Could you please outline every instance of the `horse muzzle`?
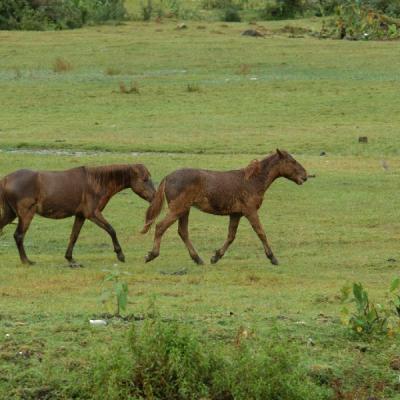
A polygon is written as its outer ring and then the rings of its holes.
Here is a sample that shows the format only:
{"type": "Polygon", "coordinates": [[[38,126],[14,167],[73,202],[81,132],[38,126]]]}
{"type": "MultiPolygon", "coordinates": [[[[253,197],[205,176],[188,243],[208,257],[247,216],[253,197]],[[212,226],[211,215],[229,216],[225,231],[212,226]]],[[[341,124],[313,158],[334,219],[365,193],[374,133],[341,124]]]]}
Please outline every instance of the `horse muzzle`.
{"type": "Polygon", "coordinates": [[[301,177],[297,178],[296,182],[298,185],[302,185],[303,183],[307,181],[308,177],[306,176],[301,177]]]}

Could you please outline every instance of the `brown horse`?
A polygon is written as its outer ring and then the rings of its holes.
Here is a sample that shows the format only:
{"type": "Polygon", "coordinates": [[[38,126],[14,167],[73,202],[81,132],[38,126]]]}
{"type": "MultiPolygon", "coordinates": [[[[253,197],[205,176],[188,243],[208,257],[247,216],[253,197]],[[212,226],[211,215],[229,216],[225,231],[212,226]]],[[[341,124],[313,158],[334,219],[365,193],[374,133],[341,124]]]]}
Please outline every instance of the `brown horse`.
{"type": "Polygon", "coordinates": [[[71,266],[78,266],[72,256],[73,248],[86,218],[90,220],[103,229],[111,236],[114,248],[118,259],[123,262],[125,258],[114,230],[101,213],[112,196],[124,189],[129,187],[142,198],[151,202],[154,196],[155,190],[149,172],[143,164],[127,164],[96,167],[80,167],[62,171],[53,172],[43,171],[19,170],[4,177],[0,182],[0,230],[18,216],[18,224],[14,236],[22,263],[33,264],[26,255],[23,243],[24,237],[35,214],[54,219],[60,219],[75,216],[73,227],[65,257],[69,262],[71,266]]]}
{"type": "Polygon", "coordinates": [[[245,169],[224,172],[195,169],[180,169],[170,174],[162,180],[153,200],[146,213],[146,220],[142,233],[146,233],[150,228],[161,211],[165,196],[168,203],[169,211],[165,218],[156,226],[153,248],[144,259],[148,262],[159,256],[161,239],[166,230],[178,219],[179,220],[178,233],[186,246],[192,259],[198,264],[204,264],[190,241],[188,231],[188,220],[190,209],[193,206],[204,212],[217,215],[230,215],[228,236],[223,246],[217,250],[211,259],[211,263],[215,263],[223,256],[230,245],[234,240],[239,223],[242,216],[247,218],[263,244],[266,255],[273,264],[277,265],[278,261],[275,257],[267,241],[266,235],[259,219],[258,210],[262,204],[265,192],[275,179],[282,177],[289,179],[301,186],[307,179],[306,170],[291,155],[284,151],[277,150],[276,153],[259,161],[254,159],[245,169]]]}

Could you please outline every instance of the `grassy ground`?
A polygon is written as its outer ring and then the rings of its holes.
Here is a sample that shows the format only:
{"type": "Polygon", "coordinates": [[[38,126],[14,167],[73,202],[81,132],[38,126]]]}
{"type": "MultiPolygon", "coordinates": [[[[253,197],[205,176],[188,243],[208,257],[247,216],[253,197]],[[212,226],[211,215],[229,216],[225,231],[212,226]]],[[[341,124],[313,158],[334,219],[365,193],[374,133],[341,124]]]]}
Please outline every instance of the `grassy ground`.
{"type": "MultiPolygon", "coordinates": [[[[361,280],[374,300],[382,302],[391,280],[399,273],[398,262],[387,262],[389,258],[399,259],[400,220],[397,205],[398,182],[400,173],[397,96],[399,86],[398,43],[322,41],[310,38],[291,39],[277,30],[285,23],[264,24],[273,34],[262,40],[239,36],[245,24],[191,23],[186,31],[175,31],[175,23],[166,22],[43,33],[0,32],[0,172],[2,176],[18,168],[62,169],[84,164],[96,165],[125,162],[144,162],[157,182],[170,171],[185,166],[221,169],[237,168],[279,146],[290,151],[317,178],[300,187],[281,179],[270,188],[260,214],[280,266],[272,267],[264,257],[262,247],[246,221],[242,221],[236,241],[218,265],[194,266],[173,227],[165,235],[160,258],[145,266],[143,256],[151,247],[151,235],[140,236],[146,203],[127,190],[116,196],[104,213],[116,229],[128,261],[117,267],[108,236],[90,223],[86,224],[76,247],[76,258],[85,264],[85,269],[68,269],[63,257],[71,227],[72,220],[55,221],[35,218],[26,240],[27,253],[38,264],[29,268],[20,265],[12,236],[15,225],[6,227],[0,241],[0,398],[33,398],[51,382],[66,386],[78,381],[89,368],[92,354],[106,352],[112,343],[124,340],[129,323],[115,322],[104,329],[91,329],[87,319],[111,310],[99,302],[105,269],[118,268],[129,273],[129,313],[142,315],[153,300],[162,316],[189,325],[215,343],[231,343],[242,325],[256,335],[298,345],[305,369],[320,366],[329,371],[332,380],[339,379],[349,398],[399,399],[398,374],[388,364],[400,354],[398,338],[352,339],[339,321],[341,306],[338,295],[343,284],[361,280]],[[138,82],[139,94],[122,94],[118,83],[138,82]],[[52,71],[56,57],[61,57],[73,66],[66,72],[52,71]],[[186,268],[186,276],[163,275],[186,268]],[[358,136],[368,136],[369,144],[358,144],[358,136]],[[44,148],[50,151],[38,153],[26,150],[44,148]],[[390,168],[381,168],[384,159],[390,168]],[[189,92],[188,85],[200,89],[189,92]]],[[[190,229],[193,242],[205,260],[225,241],[228,219],[191,211],[190,229]]]]}

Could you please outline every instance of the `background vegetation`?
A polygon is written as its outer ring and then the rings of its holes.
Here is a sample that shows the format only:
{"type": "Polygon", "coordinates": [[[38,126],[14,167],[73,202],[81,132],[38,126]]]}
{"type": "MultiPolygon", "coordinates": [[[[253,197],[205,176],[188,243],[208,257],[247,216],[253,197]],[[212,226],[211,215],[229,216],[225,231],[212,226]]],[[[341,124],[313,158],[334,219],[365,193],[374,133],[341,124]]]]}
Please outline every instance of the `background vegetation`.
{"type": "MultiPolygon", "coordinates": [[[[113,199],[104,213],[117,231],[128,261],[118,266],[108,236],[91,223],[85,225],[76,248],[76,257],[86,268],[70,269],[63,257],[73,221],[35,218],[26,239],[27,252],[38,264],[32,267],[20,266],[12,235],[15,225],[6,227],[0,241],[0,398],[17,399],[125,398],[156,398],[167,388],[185,400],[193,393],[209,398],[261,399],[270,398],[300,399],[313,392],[313,398],[354,399],[399,399],[399,333],[359,334],[356,327],[342,325],[342,287],[359,281],[368,292],[368,304],[386,304],[388,288],[399,273],[399,244],[398,182],[400,173],[398,41],[322,41],[296,32],[320,26],[320,18],[258,23],[187,22],[187,28],[177,30],[175,21],[128,22],[120,26],[101,26],[53,32],[0,32],[0,172],[2,176],[18,168],[53,169],[141,161],[151,170],[155,183],[171,171],[185,166],[223,170],[238,168],[280,146],[291,152],[316,178],[299,187],[285,180],[277,181],[268,192],[260,215],[281,266],[273,268],[263,256],[262,247],[246,220],[241,223],[236,241],[218,265],[194,266],[173,226],[165,236],[160,257],[148,265],[142,259],[151,245],[152,235],[140,236],[146,203],[127,190],[113,199]],[[105,278],[111,269],[118,270],[129,291],[124,319],[114,317],[115,299],[101,302],[105,278]],[[241,31],[254,27],[265,32],[265,39],[240,36],[241,31]],[[91,327],[89,319],[107,319],[106,327],[91,327]],[[368,143],[359,143],[359,136],[368,136],[368,143]]],[[[191,211],[190,222],[192,240],[205,260],[223,243],[227,230],[227,219],[191,211]]],[[[353,303],[347,306],[350,318],[358,315],[353,303]]]]}
{"type": "MultiPolygon", "coordinates": [[[[92,24],[100,24],[108,22],[119,23],[128,19],[132,19],[148,21],[153,19],[168,18],[175,18],[183,20],[219,20],[229,22],[290,19],[298,17],[327,16],[339,15],[341,20],[347,19],[347,23],[351,22],[357,24],[353,20],[357,15],[373,11],[392,17],[400,17],[400,3],[396,0],[201,0],[197,1],[191,0],[3,0],[0,5],[0,29],[12,30],[16,29],[29,30],[70,29],[92,24]]],[[[373,27],[379,31],[380,26],[373,27]]],[[[365,20],[363,16],[357,17],[365,20]]]]}

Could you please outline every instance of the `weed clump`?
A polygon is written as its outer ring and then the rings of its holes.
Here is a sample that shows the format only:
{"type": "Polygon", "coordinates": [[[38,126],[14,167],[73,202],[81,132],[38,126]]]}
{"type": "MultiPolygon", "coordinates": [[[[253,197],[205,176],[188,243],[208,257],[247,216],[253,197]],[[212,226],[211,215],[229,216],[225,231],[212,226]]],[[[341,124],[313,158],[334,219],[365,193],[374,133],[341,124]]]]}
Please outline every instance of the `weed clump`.
{"type": "Polygon", "coordinates": [[[186,88],[186,91],[190,93],[196,92],[200,92],[200,87],[198,85],[194,84],[188,84],[186,88]]]}
{"type": "Polygon", "coordinates": [[[113,76],[119,75],[121,74],[121,70],[111,67],[107,67],[109,68],[106,68],[105,73],[106,75],[113,76]]]}
{"type": "Polygon", "coordinates": [[[131,82],[130,86],[126,86],[124,82],[120,82],[119,85],[119,89],[120,93],[125,94],[130,94],[135,93],[133,94],[138,94],[140,93],[139,86],[137,82],[131,82]]]}
{"type": "Polygon", "coordinates": [[[55,59],[53,66],[53,71],[57,73],[60,73],[67,72],[73,69],[72,64],[66,60],[60,57],[59,57],[55,59]]]}

